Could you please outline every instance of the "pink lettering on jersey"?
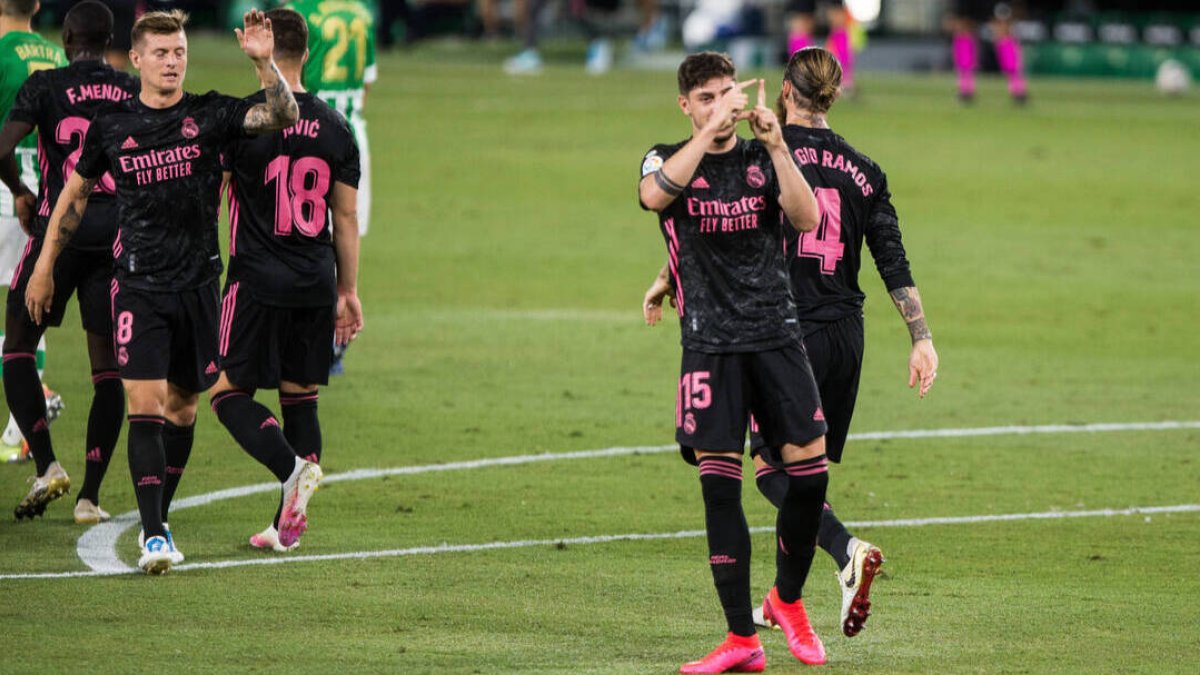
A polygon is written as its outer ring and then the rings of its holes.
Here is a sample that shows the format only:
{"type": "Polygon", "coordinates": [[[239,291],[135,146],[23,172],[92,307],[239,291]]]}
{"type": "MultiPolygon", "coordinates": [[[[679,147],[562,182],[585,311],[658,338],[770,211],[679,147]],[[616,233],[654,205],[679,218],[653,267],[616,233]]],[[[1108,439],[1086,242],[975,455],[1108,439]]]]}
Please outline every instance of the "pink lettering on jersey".
{"type": "Polygon", "coordinates": [[[761,195],[743,197],[737,201],[705,200],[689,197],[687,203],[688,213],[692,216],[699,216],[699,231],[703,234],[726,233],[757,229],[759,224],[757,212],[765,210],[767,205],[766,197],[761,195]]]}
{"type": "Polygon", "coordinates": [[[113,84],[85,84],[75,87],[70,87],[65,90],[65,94],[71,105],[86,101],[112,101],[119,102],[131,98],[132,94],[113,84]]]}
{"type": "MultiPolygon", "coordinates": [[[[125,174],[134,173],[135,184],[142,186],[176,179],[192,175],[192,160],[202,157],[202,150],[198,144],[190,144],[163,150],[151,150],[146,153],[122,155],[118,158],[119,167],[125,174]]],[[[185,131],[191,118],[187,118],[184,125],[185,131]]]]}
{"type": "Polygon", "coordinates": [[[302,118],[293,126],[283,130],[283,137],[286,139],[293,135],[299,135],[314,139],[318,138],[320,130],[320,124],[319,120],[312,120],[302,118]]]}
{"type": "MultiPolygon", "coordinates": [[[[820,165],[825,168],[841,171],[849,175],[853,182],[861,190],[863,197],[869,197],[874,191],[873,186],[869,183],[865,174],[850,160],[840,153],[835,156],[832,152],[825,150],[821,153],[822,157],[820,165]]],[[[816,164],[816,151],[811,148],[798,148],[793,153],[800,165],[816,164]]]]}

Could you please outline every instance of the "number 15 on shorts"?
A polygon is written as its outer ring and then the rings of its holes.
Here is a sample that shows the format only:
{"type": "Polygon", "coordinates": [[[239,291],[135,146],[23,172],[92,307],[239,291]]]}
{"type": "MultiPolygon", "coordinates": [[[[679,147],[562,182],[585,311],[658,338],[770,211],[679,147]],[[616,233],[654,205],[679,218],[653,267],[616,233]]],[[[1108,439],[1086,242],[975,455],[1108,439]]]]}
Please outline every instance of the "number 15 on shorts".
{"type": "Polygon", "coordinates": [[[695,432],[696,424],[694,417],[690,411],[706,409],[712,405],[712,388],[708,381],[711,375],[710,371],[694,371],[683,375],[679,381],[677,390],[676,427],[681,428],[690,435],[695,432]]]}

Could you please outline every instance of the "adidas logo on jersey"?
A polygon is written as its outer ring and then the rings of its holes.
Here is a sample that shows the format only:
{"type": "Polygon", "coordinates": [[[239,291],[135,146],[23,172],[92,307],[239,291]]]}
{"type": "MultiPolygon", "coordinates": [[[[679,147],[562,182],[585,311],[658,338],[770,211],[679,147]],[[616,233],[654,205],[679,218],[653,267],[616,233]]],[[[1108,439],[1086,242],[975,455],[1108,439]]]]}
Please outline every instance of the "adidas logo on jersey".
{"type": "Polygon", "coordinates": [[[121,149],[125,150],[138,148],[139,146],[135,139],[131,136],[128,136],[121,146],[121,149]]]}
{"type": "Polygon", "coordinates": [[[826,421],[825,416],[821,407],[818,407],[815,412],[813,416],[813,421],[826,421]]]}
{"type": "Polygon", "coordinates": [[[694,189],[710,189],[710,185],[702,175],[693,181],[690,187],[694,189]]]}

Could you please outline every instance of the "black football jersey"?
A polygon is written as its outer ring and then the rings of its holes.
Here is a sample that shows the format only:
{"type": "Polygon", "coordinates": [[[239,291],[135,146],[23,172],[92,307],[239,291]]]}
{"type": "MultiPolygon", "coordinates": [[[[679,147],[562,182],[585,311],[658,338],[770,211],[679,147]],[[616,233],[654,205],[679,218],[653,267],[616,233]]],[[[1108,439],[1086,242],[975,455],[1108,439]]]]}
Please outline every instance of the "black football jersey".
{"type": "MultiPolygon", "coordinates": [[[[33,234],[38,237],[44,236],[50,215],[68,176],[73,170],[81,154],[85,135],[96,112],[112,104],[130,99],[140,91],[140,82],[136,77],[96,60],[76,61],[66,67],[33,72],[19,90],[8,118],[30,124],[37,128],[39,148],[38,156],[42,178],[40,185],[33,234]]],[[[79,227],[69,245],[81,249],[105,249],[111,246],[117,230],[115,187],[112,176],[106,173],[95,186],[79,227]]]]}
{"type": "MultiPolygon", "coordinates": [[[[230,203],[230,278],[241,282],[240,288],[265,304],[288,307],[329,305],[336,301],[335,253],[329,204],[336,181],[357,188],[360,176],[359,151],[351,129],[343,116],[314,95],[297,92],[300,121],[286,130],[235,141],[225,150],[224,161],[232,176],[230,203]]],[[[266,100],[262,91],[249,99],[252,103],[266,100]]]]}
{"type": "Polygon", "coordinates": [[[799,316],[804,323],[833,321],[862,311],[864,295],[858,283],[862,245],[865,239],[888,291],[914,285],[902,241],[896,213],[891,201],[885,173],[870,159],[857,151],[832,130],[786,125],[783,131],[788,146],[803,175],[814,191],[821,213],[821,222],[815,230],[801,234],[789,227],[786,249],[790,262],[790,274],[799,316]]]}
{"type": "MultiPolygon", "coordinates": [[[[762,351],[779,347],[797,340],[799,328],[788,279],[783,246],[785,222],[778,202],[779,190],[774,168],[766,149],[758,141],[741,139],[729,153],[706,154],[682,193],[658,217],[668,251],[668,262],[681,322],[681,342],[687,348],[710,353],[762,351]]],[[[660,168],[663,162],[682,147],[686,141],[671,145],[656,145],[643,158],[642,177],[660,168]]]]}
{"type": "Polygon", "coordinates": [[[169,292],[199,287],[219,277],[222,269],[217,229],[222,173],[219,153],[226,144],[243,134],[245,114],[252,104],[246,100],[211,92],[201,95],[186,93],[178,103],[166,109],[149,108],[136,97],[99,112],[88,130],[76,171],[89,181],[111,171],[116,186],[119,229],[113,248],[117,261],[116,278],[125,286],[169,292]]]}

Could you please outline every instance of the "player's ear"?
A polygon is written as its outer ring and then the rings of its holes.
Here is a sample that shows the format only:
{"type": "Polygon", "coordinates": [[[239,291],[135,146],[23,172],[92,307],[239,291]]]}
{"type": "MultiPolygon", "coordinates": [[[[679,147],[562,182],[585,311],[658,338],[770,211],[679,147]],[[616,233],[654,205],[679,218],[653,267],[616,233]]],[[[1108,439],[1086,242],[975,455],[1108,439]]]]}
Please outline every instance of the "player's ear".
{"type": "Polygon", "coordinates": [[[690,116],[690,108],[689,101],[687,97],[683,95],[678,95],[678,104],[681,110],[685,116],[690,116]]]}
{"type": "Polygon", "coordinates": [[[301,64],[302,66],[306,64],[309,58],[309,50],[306,48],[302,56],[301,60],[301,64]]]}

